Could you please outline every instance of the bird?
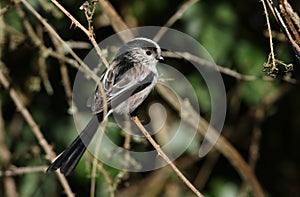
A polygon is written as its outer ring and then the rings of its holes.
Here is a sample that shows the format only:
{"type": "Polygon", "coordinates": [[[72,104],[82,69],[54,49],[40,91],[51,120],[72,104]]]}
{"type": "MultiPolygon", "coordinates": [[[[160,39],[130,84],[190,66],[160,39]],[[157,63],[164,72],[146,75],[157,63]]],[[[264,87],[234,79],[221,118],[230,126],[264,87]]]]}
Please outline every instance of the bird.
{"type": "Polygon", "coordinates": [[[90,108],[93,115],[91,119],[86,126],[73,142],[61,153],[55,158],[46,171],[47,172],[51,172],[60,169],[60,172],[66,176],[70,175],[74,170],[97,131],[100,124],[110,114],[114,113],[122,115],[131,114],[147,97],[157,82],[158,78],[157,63],[163,61],[160,47],[157,43],[150,39],[142,37],[138,37],[133,39],[126,43],[119,49],[106,72],[100,77],[100,82],[103,88],[105,94],[104,98],[98,85],[88,101],[88,105],[90,108]],[[104,110],[104,102],[107,106],[107,115],[103,118],[104,110]],[[102,99],[106,98],[106,102],[102,99]]]}

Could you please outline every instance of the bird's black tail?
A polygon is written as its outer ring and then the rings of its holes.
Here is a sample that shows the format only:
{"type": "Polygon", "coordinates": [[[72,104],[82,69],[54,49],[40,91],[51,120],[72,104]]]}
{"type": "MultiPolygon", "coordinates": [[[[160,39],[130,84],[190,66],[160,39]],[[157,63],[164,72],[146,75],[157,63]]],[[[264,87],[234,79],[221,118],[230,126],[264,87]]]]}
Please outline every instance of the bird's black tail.
{"type": "Polygon", "coordinates": [[[68,175],[74,170],[86,149],[89,144],[94,136],[97,130],[100,123],[101,123],[103,119],[103,115],[104,114],[100,113],[98,114],[93,116],[92,118],[84,129],[79,135],[72,143],[72,144],[61,153],[48,168],[46,172],[49,172],[54,171],[60,168],[60,172],[66,176],[68,175]]]}

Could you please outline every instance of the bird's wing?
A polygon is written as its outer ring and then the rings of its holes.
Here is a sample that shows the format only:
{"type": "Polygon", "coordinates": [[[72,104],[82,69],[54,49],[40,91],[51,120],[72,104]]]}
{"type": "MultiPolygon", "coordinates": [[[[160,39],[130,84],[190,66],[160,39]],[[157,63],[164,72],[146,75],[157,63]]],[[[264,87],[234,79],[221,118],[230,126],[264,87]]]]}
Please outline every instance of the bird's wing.
{"type": "MultiPolygon", "coordinates": [[[[151,70],[144,66],[138,63],[134,63],[131,65],[120,65],[119,62],[115,62],[105,74],[103,78],[102,82],[106,96],[107,103],[109,108],[111,108],[111,104],[113,101],[113,106],[117,106],[119,104],[123,101],[127,99],[133,94],[140,90],[144,87],[148,85],[152,82],[155,75],[151,70]]],[[[103,111],[103,98],[98,86],[92,98],[91,105],[92,112],[95,114],[103,111]]]]}

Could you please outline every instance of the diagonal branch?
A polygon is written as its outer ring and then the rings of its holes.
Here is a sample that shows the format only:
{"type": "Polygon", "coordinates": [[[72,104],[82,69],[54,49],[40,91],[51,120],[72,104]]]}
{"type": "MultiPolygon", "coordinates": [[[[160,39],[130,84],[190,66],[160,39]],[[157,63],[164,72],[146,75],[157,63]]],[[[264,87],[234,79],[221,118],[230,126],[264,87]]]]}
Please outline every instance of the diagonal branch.
{"type": "MultiPolygon", "coordinates": [[[[29,11],[41,22],[48,31],[50,35],[51,36],[57,40],[62,46],[62,48],[66,49],[75,60],[79,63],[80,67],[78,67],[78,69],[86,74],[87,76],[92,78],[96,83],[100,90],[103,102],[103,112],[104,117],[106,116],[107,112],[107,104],[106,95],[103,88],[102,83],[100,83],[99,78],[94,72],[90,70],[90,69],[76,54],[71,48],[59,35],[52,27],[47,21],[47,20],[42,17],[26,0],[20,0],[29,11]]],[[[72,65],[76,65],[78,64],[74,64],[72,65]]]]}
{"type": "MultiPolygon", "coordinates": [[[[218,140],[215,145],[216,149],[225,156],[238,172],[245,182],[249,183],[253,191],[254,195],[260,197],[265,196],[263,191],[254,173],[250,167],[235,148],[222,136],[219,136],[218,140]]],[[[179,98],[174,95],[170,93],[168,89],[161,85],[157,85],[156,88],[162,97],[168,102],[169,102],[174,109],[179,112],[179,114],[183,120],[192,127],[198,130],[199,133],[203,136],[205,136],[209,126],[209,123],[196,112],[192,107],[192,106],[186,102],[179,102],[182,103],[187,103],[183,108],[185,110],[181,112],[181,105],[177,102],[179,98]]],[[[210,127],[210,135],[207,135],[207,141],[214,142],[217,135],[217,131],[212,127],[210,127]]]]}
{"type": "MultiPolygon", "coordinates": [[[[72,16],[60,3],[55,0],[51,0],[51,2],[65,14],[72,22],[75,26],[80,28],[88,37],[93,45],[97,53],[106,67],[108,68],[109,66],[109,64],[106,59],[99,46],[96,41],[94,37],[93,32],[92,32],[87,29],[72,16]]],[[[25,0],[22,0],[23,4],[25,0]]]]}
{"type": "MultiPolygon", "coordinates": [[[[180,19],[185,12],[186,10],[199,1],[200,0],[188,0],[180,6],[180,7],[172,17],[170,18],[169,19],[164,26],[165,27],[171,27],[176,21],[180,19]]],[[[159,41],[163,36],[166,33],[167,29],[168,28],[161,28],[160,30],[155,36],[153,40],[155,41],[159,41]]]]}
{"type": "MultiPolygon", "coordinates": [[[[55,157],[56,156],[52,149],[52,148],[48,143],[44,137],[39,127],[33,118],[28,110],[24,105],[19,95],[15,89],[11,87],[11,83],[10,85],[8,78],[5,75],[5,68],[3,63],[0,68],[0,82],[7,91],[8,91],[11,98],[22,115],[23,117],[31,128],[38,141],[38,142],[45,152],[48,160],[52,161],[55,157]]],[[[68,196],[74,196],[69,185],[65,176],[58,172],[56,173],[61,183],[64,188],[67,195],[68,196]]]]}
{"type": "Polygon", "coordinates": [[[162,150],[160,147],[160,145],[155,142],[155,141],[144,127],[141,123],[139,119],[136,116],[132,118],[132,119],[141,131],[152,145],[156,150],[159,156],[161,156],[168,164],[174,171],[183,182],[198,196],[200,197],[204,197],[194,186],[181,172],[175,165],[162,150]]]}
{"type": "MultiPolygon", "coordinates": [[[[110,3],[109,1],[105,0],[99,0],[98,3],[100,7],[107,17],[108,18],[110,19],[110,22],[115,32],[120,32],[129,29],[125,22],[123,21],[121,17],[116,11],[110,3]]],[[[121,34],[119,34],[122,40],[125,42],[129,40],[134,38],[134,34],[130,31],[126,31],[121,34]]]]}

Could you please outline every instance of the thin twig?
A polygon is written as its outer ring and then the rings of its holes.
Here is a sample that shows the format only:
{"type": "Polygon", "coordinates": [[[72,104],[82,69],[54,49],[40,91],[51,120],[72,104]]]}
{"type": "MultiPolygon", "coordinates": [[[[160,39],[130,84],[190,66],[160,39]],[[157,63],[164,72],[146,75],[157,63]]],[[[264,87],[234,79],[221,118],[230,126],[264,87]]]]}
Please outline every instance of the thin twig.
{"type": "MultiPolygon", "coordinates": [[[[50,95],[53,93],[53,89],[50,83],[47,72],[46,71],[46,58],[50,55],[57,54],[56,58],[58,59],[61,64],[61,73],[63,81],[63,85],[65,89],[66,94],[68,103],[69,104],[69,108],[72,109],[76,108],[72,100],[72,93],[70,81],[65,63],[60,59],[64,59],[62,58],[57,58],[57,56],[60,57],[65,57],[61,45],[58,44],[57,40],[50,35],[53,40],[52,40],[55,47],[58,52],[56,53],[46,47],[40,38],[34,30],[34,29],[25,16],[25,14],[23,10],[20,5],[19,7],[17,4],[17,11],[21,18],[24,18],[23,23],[24,26],[29,36],[33,42],[39,49],[39,58],[38,56],[41,76],[43,80],[45,88],[50,95]]],[[[72,113],[77,124],[78,125],[79,125],[78,116],[78,114],[76,110],[70,110],[68,111],[72,113]]],[[[79,68],[79,65],[74,66],[75,61],[74,61],[70,59],[69,61],[74,67],[79,68]]]]}
{"type": "MultiPolygon", "coordinates": [[[[256,163],[259,157],[259,144],[261,137],[261,123],[264,117],[265,117],[264,110],[260,107],[258,107],[255,111],[254,117],[255,119],[254,127],[252,131],[252,134],[249,149],[249,154],[248,161],[249,165],[253,171],[255,169],[256,163]]],[[[245,197],[249,195],[248,193],[249,193],[250,188],[249,184],[244,182],[242,185],[238,196],[241,197],[245,197]]]]}
{"type": "Polygon", "coordinates": [[[115,195],[115,190],[113,186],[113,182],[107,171],[105,170],[102,163],[98,163],[97,168],[100,173],[102,173],[103,176],[106,183],[108,187],[108,192],[109,190],[110,197],[114,197],[115,195]]]}
{"type": "MultiPolygon", "coordinates": [[[[269,94],[264,97],[260,105],[255,108],[253,113],[254,119],[254,123],[249,149],[249,155],[248,162],[250,167],[254,170],[256,166],[257,160],[258,160],[260,155],[259,154],[260,142],[262,133],[261,126],[263,120],[267,118],[269,109],[276,102],[287,93],[290,89],[289,87],[284,86],[269,94]]],[[[249,184],[248,184],[244,182],[241,188],[240,192],[239,197],[242,197],[249,196],[248,192],[249,188],[249,184]]]]}
{"type": "MultiPolygon", "coordinates": [[[[39,72],[43,83],[46,91],[48,94],[49,95],[53,95],[54,91],[52,86],[50,82],[47,70],[46,58],[41,52],[43,51],[38,51],[42,54],[39,54],[38,58],[38,62],[39,72]]],[[[42,42],[43,43],[44,43],[43,38],[43,29],[41,25],[37,25],[36,27],[38,36],[42,42]]]]}
{"type": "MultiPolygon", "coordinates": [[[[172,17],[170,18],[169,19],[164,26],[165,27],[171,27],[176,21],[180,19],[185,12],[186,10],[199,1],[200,0],[188,0],[180,6],[180,7],[172,17]]],[[[159,32],[157,33],[153,39],[155,41],[159,41],[167,31],[167,28],[161,28],[159,32]]]]}
{"type": "MultiPolygon", "coordinates": [[[[149,191],[151,191],[151,196],[159,196],[163,191],[168,181],[173,175],[174,174],[171,168],[170,168],[166,166],[166,167],[158,169],[152,172],[146,177],[141,180],[135,182],[130,185],[130,187],[124,188],[118,191],[116,194],[117,197],[130,196],[149,196],[149,191]]],[[[175,163],[178,168],[187,169],[197,162],[198,160],[198,155],[188,155],[178,158],[175,162],[175,163]]]]}
{"type": "MultiPolygon", "coordinates": [[[[280,3],[279,7],[282,14],[285,19],[286,23],[290,30],[293,34],[295,39],[299,44],[300,41],[300,37],[298,31],[295,26],[291,18],[294,13],[290,5],[291,4],[288,4],[287,0],[280,0],[279,3],[280,3]],[[287,8],[289,8],[289,12],[288,13],[287,8]]],[[[299,21],[297,22],[300,23],[299,21]]],[[[299,17],[297,18],[299,19],[299,17]]]]}
{"type": "MultiPolygon", "coordinates": [[[[285,8],[287,12],[299,30],[300,28],[300,18],[296,12],[295,13],[292,7],[288,2],[287,0],[284,1],[285,8]]],[[[299,37],[297,38],[299,39],[299,37]]],[[[300,41],[300,40],[297,40],[299,41],[300,41]]]]}
{"type": "Polygon", "coordinates": [[[20,0],[29,11],[42,23],[47,30],[62,46],[79,64],[80,65],[79,69],[80,69],[84,72],[96,82],[100,81],[99,80],[98,76],[93,73],[89,68],[76,54],[70,47],[70,46],[66,44],[66,43],[53,28],[50,24],[47,23],[47,20],[42,17],[26,0],[20,0]]]}
{"type": "Polygon", "coordinates": [[[42,40],[41,39],[34,30],[34,29],[25,16],[25,14],[22,8],[19,4],[16,4],[17,12],[21,19],[22,17],[23,21],[23,25],[25,28],[29,36],[33,42],[38,48],[39,46],[39,53],[40,53],[38,57],[38,67],[41,79],[42,79],[44,86],[48,94],[51,95],[53,94],[53,89],[51,83],[50,83],[46,67],[46,58],[43,54],[46,47],[44,45],[42,40]]]}
{"type": "MultiPolygon", "coordinates": [[[[261,76],[249,75],[240,73],[236,71],[226,67],[225,66],[217,65],[205,59],[199,57],[187,52],[175,52],[177,51],[172,52],[168,51],[164,51],[163,54],[164,57],[168,57],[182,59],[188,60],[192,62],[195,62],[200,65],[212,69],[217,70],[223,74],[225,74],[234,78],[238,80],[249,81],[259,80],[260,79],[266,81],[274,81],[275,79],[269,76],[264,76],[266,75],[261,76]]],[[[283,78],[282,80],[286,82],[294,84],[297,83],[297,80],[292,78],[283,78]]]]}
{"type": "Polygon", "coordinates": [[[197,187],[201,189],[204,188],[205,185],[211,176],[211,175],[216,164],[220,156],[220,154],[216,149],[212,149],[207,155],[207,157],[204,162],[195,179],[194,183],[197,187]]]}
{"type": "MultiPolygon", "coordinates": [[[[109,64],[106,59],[100,48],[95,39],[94,36],[93,32],[92,32],[87,29],[70,14],[60,3],[55,0],[51,0],[52,3],[67,16],[71,21],[73,26],[74,25],[80,28],[88,37],[93,45],[97,53],[102,61],[106,67],[107,69],[109,66],[109,64]]],[[[23,1],[25,0],[21,0],[23,1]]]]}
{"type": "MultiPolygon", "coordinates": [[[[75,103],[72,98],[72,90],[71,83],[68,71],[68,68],[65,61],[62,60],[65,58],[67,58],[66,57],[63,52],[64,49],[61,46],[57,41],[56,39],[51,36],[53,44],[54,44],[56,50],[60,57],[62,56],[63,58],[57,58],[61,66],[60,67],[60,71],[62,79],[62,83],[65,91],[67,101],[69,106],[68,113],[72,115],[77,126],[81,131],[83,128],[81,125],[81,123],[79,117],[77,105],[75,103]]],[[[52,49],[51,52],[47,49],[48,50],[44,50],[44,53],[48,55],[51,55],[52,49]]],[[[76,63],[76,62],[70,59],[71,65],[75,67],[77,66],[71,64],[74,64],[72,63],[76,63]]],[[[78,69],[78,64],[77,67],[78,69]]]]}
{"type": "MultiPolygon", "coordinates": [[[[129,29],[125,22],[124,22],[120,16],[113,7],[108,0],[99,0],[98,3],[100,7],[110,21],[111,24],[115,32],[120,32],[129,29]]],[[[130,31],[126,31],[121,34],[119,34],[122,40],[125,42],[134,38],[134,34],[130,31]]]]}
{"type": "Polygon", "coordinates": [[[267,24],[268,31],[269,37],[270,51],[271,49],[270,55],[271,53],[272,68],[270,69],[275,69],[275,70],[277,69],[275,61],[274,49],[273,48],[272,33],[270,24],[269,19],[269,17],[265,2],[266,1],[262,0],[260,1],[262,2],[265,15],[267,24]]]}
{"type": "MultiPolygon", "coordinates": [[[[4,74],[4,65],[2,62],[2,66],[0,68],[0,82],[7,91],[8,91],[11,98],[22,115],[31,128],[38,141],[38,142],[43,149],[46,153],[47,157],[48,160],[52,161],[56,156],[56,155],[53,151],[51,146],[48,143],[44,137],[36,122],[34,120],[27,108],[26,108],[22,102],[22,100],[15,89],[11,87],[8,79],[4,74]]],[[[67,195],[68,196],[74,196],[68,183],[65,177],[61,173],[57,172],[58,177],[61,182],[61,183],[64,188],[67,195]]]]}
{"type": "MultiPolygon", "coordinates": [[[[107,120],[103,120],[100,127],[100,133],[97,139],[96,140],[97,142],[95,147],[94,154],[95,155],[92,162],[91,182],[90,188],[91,192],[90,191],[90,196],[93,197],[95,196],[96,180],[97,171],[98,161],[97,157],[98,157],[100,150],[101,141],[102,141],[105,130],[107,124],[107,120]]],[[[102,116],[105,117],[107,116],[102,116]]]]}
{"type": "Polygon", "coordinates": [[[162,150],[160,147],[151,136],[141,123],[139,119],[136,116],[132,118],[135,123],[148,140],[156,150],[159,156],[161,156],[170,166],[178,176],[197,196],[202,197],[204,196],[192,185],[192,184],[181,172],[162,150]]]}
{"type": "MultiPolygon", "coordinates": [[[[47,23],[47,20],[42,17],[26,0],[20,0],[29,11],[39,20],[53,37],[54,38],[58,41],[58,43],[62,45],[62,48],[66,49],[70,54],[79,64],[80,65],[79,70],[80,70],[86,74],[87,76],[92,78],[96,83],[101,93],[103,104],[103,116],[105,117],[107,113],[107,104],[106,95],[104,91],[102,83],[100,83],[99,77],[92,71],[89,68],[76,54],[70,47],[59,35],[52,27],[51,25],[47,23]]],[[[66,11],[61,5],[57,3],[59,7],[66,11]]],[[[91,42],[97,42],[93,39],[91,39],[91,42]]],[[[57,1],[52,0],[55,2],[57,1]]],[[[69,12],[65,13],[68,14],[68,13],[69,12]]]]}
{"type": "Polygon", "coordinates": [[[193,108],[188,102],[183,102],[187,104],[182,108],[179,103],[183,103],[182,99],[174,95],[167,90],[164,86],[157,84],[156,88],[161,96],[177,111],[180,112],[179,114],[184,122],[185,122],[192,127],[196,129],[202,136],[206,136],[208,141],[215,142],[216,137],[219,137],[215,145],[216,149],[228,159],[228,160],[234,167],[243,179],[244,181],[248,182],[252,189],[255,196],[260,197],[265,196],[263,191],[255,175],[252,170],[239,153],[223,136],[219,136],[217,131],[211,126],[208,134],[207,132],[209,127],[209,123],[196,112],[193,108]],[[179,98],[180,102],[177,102],[179,98]],[[184,111],[181,110],[184,109],[184,111]]]}
{"type": "Polygon", "coordinates": [[[41,53],[38,57],[38,61],[39,73],[43,83],[46,91],[48,94],[49,95],[53,95],[54,90],[53,89],[48,76],[46,62],[45,56],[44,58],[41,53]]]}
{"type": "MultiPolygon", "coordinates": [[[[2,166],[4,168],[10,165],[12,156],[8,146],[5,141],[6,136],[5,135],[5,123],[3,118],[2,107],[2,103],[0,99],[0,151],[2,166]]],[[[13,197],[18,196],[18,194],[15,180],[11,177],[4,177],[3,179],[4,195],[8,197],[13,197]]],[[[2,15],[2,14],[6,13],[1,10],[0,13],[0,61],[2,58],[3,54],[3,50],[5,42],[5,34],[6,24],[4,23],[4,19],[2,15]]],[[[1,60],[0,62],[0,68],[1,70],[4,66],[1,60]]],[[[9,8],[7,5],[7,9],[6,12],[9,8]]],[[[0,175],[1,177],[1,173],[0,171],[0,175]]]]}
{"type": "MultiPolygon", "coordinates": [[[[8,167],[6,166],[10,165],[11,159],[11,153],[9,149],[9,148],[5,142],[4,122],[2,114],[2,103],[0,99],[0,153],[1,157],[2,167],[8,167]]],[[[4,192],[5,196],[11,197],[18,196],[17,190],[16,188],[16,184],[15,180],[11,177],[4,177],[3,180],[4,192]]],[[[1,171],[0,173],[0,178],[1,176],[1,171]]],[[[1,16],[0,15],[0,20],[1,20],[1,16]]],[[[0,26],[1,24],[1,22],[0,21],[0,26]]],[[[1,58],[1,53],[0,56],[1,58]]]]}
{"type": "Polygon", "coordinates": [[[295,51],[296,55],[297,58],[300,59],[300,47],[297,43],[293,38],[290,33],[288,28],[283,19],[281,16],[280,12],[278,10],[274,5],[272,0],[266,0],[269,7],[273,15],[277,21],[277,22],[280,26],[283,33],[284,32],[286,36],[290,42],[293,47],[295,51]]]}
{"type": "Polygon", "coordinates": [[[28,167],[14,167],[11,169],[3,171],[0,171],[0,177],[7,176],[16,176],[32,173],[41,172],[45,172],[45,171],[47,168],[47,166],[34,166],[30,167],[26,166],[28,167]]]}
{"type": "Polygon", "coordinates": [[[0,17],[6,13],[8,10],[9,12],[9,10],[12,6],[13,5],[13,1],[11,1],[10,4],[8,4],[2,8],[0,10],[0,17]]]}

